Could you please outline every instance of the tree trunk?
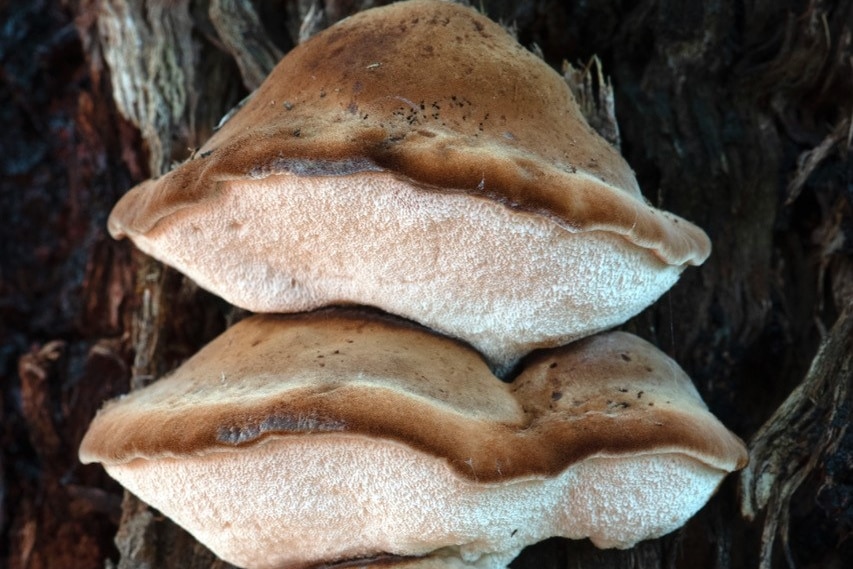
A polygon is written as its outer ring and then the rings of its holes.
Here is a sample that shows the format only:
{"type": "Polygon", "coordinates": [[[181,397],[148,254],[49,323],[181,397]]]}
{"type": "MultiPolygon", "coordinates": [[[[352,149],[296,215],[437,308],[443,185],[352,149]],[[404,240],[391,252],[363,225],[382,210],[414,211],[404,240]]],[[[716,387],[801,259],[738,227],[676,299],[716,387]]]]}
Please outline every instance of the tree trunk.
{"type": "MultiPolygon", "coordinates": [[[[714,414],[750,444],[751,464],[741,477],[731,476],[710,503],[683,530],[625,551],[597,550],[589,542],[552,539],[524,550],[513,568],[658,568],[853,567],[853,320],[853,0],[738,2],[734,0],[565,2],[545,0],[483,0],[482,9],[494,19],[514,24],[521,44],[540,47],[545,59],[559,70],[564,59],[580,67],[597,55],[613,84],[623,153],[635,170],[648,201],[703,226],[714,243],[714,254],[702,267],[686,271],[675,289],[624,327],[652,341],[686,368],[714,414]]],[[[184,159],[210,135],[221,117],[256,86],[280,56],[312,33],[374,2],[355,0],[0,0],[0,208],[7,220],[0,230],[0,388],[3,442],[0,463],[0,566],[15,569],[68,568],[229,568],[162,515],[122,491],[99,467],[79,465],[76,448],[101,401],[151,382],[180,363],[227,326],[237,311],[180,275],[106,235],[105,218],[124,190],[184,159]]]]}

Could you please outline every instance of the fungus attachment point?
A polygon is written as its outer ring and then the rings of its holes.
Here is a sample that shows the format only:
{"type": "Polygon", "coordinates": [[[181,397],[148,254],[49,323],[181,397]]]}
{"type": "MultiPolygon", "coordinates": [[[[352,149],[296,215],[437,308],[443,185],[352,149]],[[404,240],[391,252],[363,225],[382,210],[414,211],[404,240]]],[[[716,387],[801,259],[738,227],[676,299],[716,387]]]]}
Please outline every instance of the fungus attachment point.
{"type": "Polygon", "coordinates": [[[323,311],[299,316],[253,316],[230,328],[168,377],[106,405],[93,422],[80,448],[81,461],[99,462],[129,490],[176,521],[225,560],[249,569],[297,568],[387,556],[413,567],[504,567],[524,546],[552,536],[588,538],[601,547],[623,547],[676,530],[703,505],[726,474],[744,465],[745,446],[710,414],[687,377],[672,361],[644,341],[624,333],[609,333],[535,355],[511,385],[499,381],[476,352],[459,342],[393,318],[358,311],[323,311]]]}
{"type": "Polygon", "coordinates": [[[161,178],[135,187],[116,205],[108,224],[114,237],[127,236],[144,251],[187,274],[200,285],[241,307],[257,312],[298,312],[334,304],[371,305],[472,343],[502,373],[532,349],[555,346],[619,324],[649,305],[672,285],[686,266],[702,263],[711,249],[706,235],[694,225],[645,204],[628,163],[587,125],[562,77],[510,37],[501,27],[470,8],[437,0],[413,0],[359,13],[320,33],[288,53],[250,100],[199,150],[198,155],[161,178]]]}

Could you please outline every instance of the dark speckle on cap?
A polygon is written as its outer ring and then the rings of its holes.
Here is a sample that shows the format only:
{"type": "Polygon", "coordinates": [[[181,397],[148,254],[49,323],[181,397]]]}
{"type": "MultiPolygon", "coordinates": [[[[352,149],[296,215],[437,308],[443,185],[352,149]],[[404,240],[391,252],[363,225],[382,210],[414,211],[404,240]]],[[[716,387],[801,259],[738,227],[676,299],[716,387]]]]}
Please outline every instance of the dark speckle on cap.
{"type": "Polygon", "coordinates": [[[268,417],[256,424],[233,426],[222,426],[217,433],[217,440],[225,444],[238,445],[248,443],[256,440],[267,433],[276,432],[280,433],[315,432],[323,432],[342,431],[346,429],[346,425],[343,421],[326,419],[310,416],[300,416],[281,415],[268,417]]]}

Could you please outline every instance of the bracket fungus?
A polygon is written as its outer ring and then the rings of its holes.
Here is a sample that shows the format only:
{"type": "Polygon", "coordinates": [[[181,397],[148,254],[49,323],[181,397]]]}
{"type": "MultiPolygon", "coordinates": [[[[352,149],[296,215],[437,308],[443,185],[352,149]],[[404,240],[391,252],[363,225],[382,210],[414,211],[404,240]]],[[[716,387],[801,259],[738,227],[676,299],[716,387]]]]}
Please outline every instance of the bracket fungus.
{"type": "Polygon", "coordinates": [[[626,321],[671,288],[685,266],[701,264],[710,252],[708,237],[693,224],[645,203],[629,164],[586,123],[564,79],[495,23],[470,8],[439,0],[413,0],[361,12],[323,31],[289,52],[255,93],[192,158],[164,176],[135,187],[116,205],[108,224],[114,237],[129,237],[142,250],[185,273],[203,287],[244,308],[257,312],[298,312],[336,304],[371,305],[468,342],[485,355],[494,369],[505,371],[532,349],[560,345],[626,321]]]}
{"type": "Polygon", "coordinates": [[[511,385],[500,381],[471,347],[389,316],[353,310],[327,310],[298,316],[255,315],[230,328],[166,378],[108,404],[94,420],[79,450],[83,462],[101,462],[123,485],[179,523],[225,560],[249,569],[305,567],[386,556],[408,563],[403,557],[424,557],[416,566],[503,568],[525,546],[554,535],[591,539],[597,546],[622,548],[675,530],[704,505],[726,474],[745,465],[744,444],[709,413],[689,379],[674,362],[643,340],[622,332],[609,333],[534,354],[511,385]]]}

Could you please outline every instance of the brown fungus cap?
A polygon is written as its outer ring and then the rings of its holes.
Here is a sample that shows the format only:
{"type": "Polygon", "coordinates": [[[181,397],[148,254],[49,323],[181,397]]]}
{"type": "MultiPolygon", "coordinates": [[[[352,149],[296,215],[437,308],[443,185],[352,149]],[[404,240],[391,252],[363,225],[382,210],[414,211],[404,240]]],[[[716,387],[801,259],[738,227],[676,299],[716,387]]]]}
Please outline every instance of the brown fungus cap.
{"type": "Polygon", "coordinates": [[[100,462],[127,488],[175,520],[228,562],[250,568],[306,567],[378,557],[377,564],[396,561],[394,556],[428,556],[421,561],[396,560],[416,566],[503,567],[525,546],[551,536],[588,537],[601,547],[624,547],[674,530],[701,508],[727,473],[744,466],[745,446],[710,414],[688,379],[676,364],[643,340],[624,333],[610,333],[536,355],[511,385],[499,381],[475,352],[463,344],[388,317],[352,311],[325,311],[297,316],[255,316],[242,321],[213,341],[167,378],[107,404],[93,422],[79,450],[83,462],[100,462]]]}
{"type": "Polygon", "coordinates": [[[557,345],[621,323],[653,302],[674,283],[685,266],[702,263],[711,250],[707,236],[691,223],[646,204],[631,170],[621,156],[586,123],[565,81],[540,59],[519,45],[503,28],[472,9],[440,0],[413,0],[359,13],[320,33],[289,53],[248,101],[191,159],[163,177],[135,187],[116,205],[108,224],[114,237],[129,236],[142,250],[173,266],[232,303],[256,312],[298,312],[332,304],[372,305],[472,343],[502,370],[532,349],[557,345]]]}

